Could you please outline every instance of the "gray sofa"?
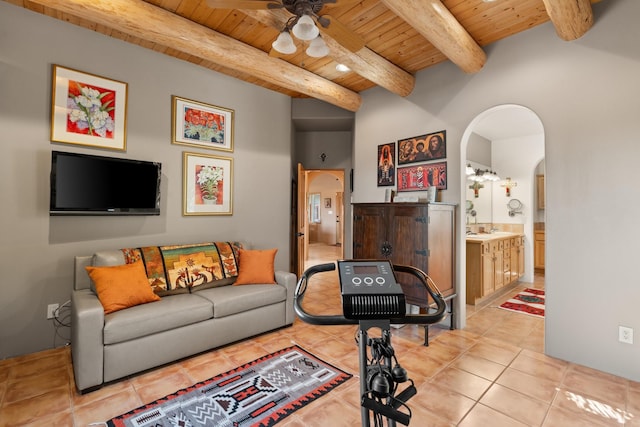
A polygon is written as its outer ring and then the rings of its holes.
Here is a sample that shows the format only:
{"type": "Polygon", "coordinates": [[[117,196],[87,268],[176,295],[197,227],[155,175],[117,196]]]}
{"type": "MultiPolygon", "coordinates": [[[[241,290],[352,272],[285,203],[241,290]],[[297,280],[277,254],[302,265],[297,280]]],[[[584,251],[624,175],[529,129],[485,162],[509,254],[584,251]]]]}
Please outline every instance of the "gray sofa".
{"type": "Polygon", "coordinates": [[[234,286],[228,281],[222,286],[164,296],[157,301],[128,308],[105,315],[102,305],[93,290],[85,267],[92,265],[118,265],[126,263],[121,250],[101,252],[96,264],[97,255],[75,257],[74,287],[71,298],[71,349],[76,386],[81,393],[100,388],[102,384],[220,346],[292,324],[294,319],[293,298],[297,276],[288,272],[275,271],[276,285],[250,285],[234,286]]]}

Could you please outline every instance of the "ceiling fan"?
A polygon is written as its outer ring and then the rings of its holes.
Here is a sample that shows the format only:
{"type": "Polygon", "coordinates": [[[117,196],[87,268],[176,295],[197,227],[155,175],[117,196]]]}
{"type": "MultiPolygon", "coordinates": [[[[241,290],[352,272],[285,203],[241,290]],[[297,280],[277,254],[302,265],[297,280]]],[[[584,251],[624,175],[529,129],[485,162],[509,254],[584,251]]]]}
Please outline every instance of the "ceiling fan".
{"type": "MultiPolygon", "coordinates": [[[[352,52],[356,52],[365,46],[365,41],[339,21],[326,13],[320,14],[327,4],[335,4],[338,0],[207,0],[207,4],[213,8],[226,9],[269,10],[284,9],[292,15],[286,23],[280,34],[271,47],[280,54],[293,54],[297,49],[293,39],[289,33],[292,33],[299,39],[310,43],[306,51],[309,56],[316,57],[321,57],[329,54],[329,49],[319,35],[320,32],[330,37],[347,49],[352,52]]],[[[354,0],[339,0],[342,3],[354,0]]]]}

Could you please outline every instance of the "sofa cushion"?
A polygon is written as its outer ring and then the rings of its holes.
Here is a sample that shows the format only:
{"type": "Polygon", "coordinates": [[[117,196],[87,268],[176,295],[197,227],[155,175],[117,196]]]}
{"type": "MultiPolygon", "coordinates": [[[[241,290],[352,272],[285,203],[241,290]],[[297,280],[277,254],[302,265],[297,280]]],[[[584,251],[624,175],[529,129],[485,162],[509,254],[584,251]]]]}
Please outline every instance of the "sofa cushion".
{"type": "Polygon", "coordinates": [[[140,260],[144,262],[150,285],[158,295],[163,296],[189,292],[193,289],[202,289],[219,286],[229,285],[234,281],[238,271],[237,266],[237,250],[242,248],[242,244],[237,242],[207,242],[203,243],[179,245],[153,246],[134,248],[124,248],[120,250],[123,255],[124,262],[131,263],[140,260]]]}
{"type": "Polygon", "coordinates": [[[277,249],[261,250],[247,250],[239,249],[239,272],[234,285],[263,284],[276,284],[274,262],[277,249]]]}
{"type": "Polygon", "coordinates": [[[113,344],[172,329],[213,318],[213,308],[210,301],[190,294],[180,294],[163,297],[153,304],[142,305],[105,315],[103,336],[104,344],[113,344]]]}
{"type": "Polygon", "coordinates": [[[157,301],[161,298],[152,292],[147,283],[147,279],[142,261],[137,263],[115,266],[109,266],[101,267],[89,266],[85,268],[94,283],[96,292],[106,314],[141,304],[157,301]]]}
{"type": "Polygon", "coordinates": [[[200,296],[213,304],[213,312],[215,318],[220,318],[257,308],[285,301],[287,294],[285,286],[275,285],[271,286],[257,285],[246,285],[244,286],[229,286],[206,289],[193,294],[195,296],[200,296]]]}

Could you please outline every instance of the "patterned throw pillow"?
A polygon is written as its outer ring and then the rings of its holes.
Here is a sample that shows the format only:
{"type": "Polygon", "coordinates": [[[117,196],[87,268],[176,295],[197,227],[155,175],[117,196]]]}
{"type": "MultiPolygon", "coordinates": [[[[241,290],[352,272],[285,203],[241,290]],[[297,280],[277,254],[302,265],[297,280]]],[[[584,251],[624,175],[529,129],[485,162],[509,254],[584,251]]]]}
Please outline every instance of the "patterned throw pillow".
{"type": "Polygon", "coordinates": [[[141,260],[144,264],[150,286],[156,294],[162,296],[227,285],[233,282],[238,273],[237,260],[237,251],[243,247],[241,243],[235,242],[207,242],[198,244],[155,246],[121,249],[128,264],[141,260]]]}
{"type": "Polygon", "coordinates": [[[214,287],[224,286],[232,284],[238,274],[238,251],[242,249],[243,245],[238,242],[215,242],[219,257],[221,277],[205,283],[198,283],[191,287],[191,291],[194,291],[206,289],[214,287]]]}

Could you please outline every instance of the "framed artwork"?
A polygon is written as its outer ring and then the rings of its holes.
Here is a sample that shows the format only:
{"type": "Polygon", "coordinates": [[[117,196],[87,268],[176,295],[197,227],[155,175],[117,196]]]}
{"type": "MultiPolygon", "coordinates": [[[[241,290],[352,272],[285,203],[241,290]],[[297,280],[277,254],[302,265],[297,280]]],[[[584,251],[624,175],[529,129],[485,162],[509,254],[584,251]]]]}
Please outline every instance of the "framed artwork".
{"type": "Polygon", "coordinates": [[[438,132],[422,135],[401,140],[398,141],[398,165],[434,160],[442,159],[446,158],[446,131],[443,130],[438,132]]]}
{"type": "Polygon", "coordinates": [[[233,158],[195,153],[183,152],[183,215],[232,215],[232,198],[233,158]]]}
{"type": "Polygon", "coordinates": [[[395,142],[387,144],[378,145],[377,167],[378,171],[377,176],[377,186],[395,186],[395,142]]]}
{"type": "Polygon", "coordinates": [[[234,111],[229,109],[183,98],[172,96],[172,143],[219,150],[233,152],[233,141],[234,111]]]}
{"type": "Polygon", "coordinates": [[[331,208],[331,198],[325,198],[324,201],[324,207],[327,208],[331,208]]]}
{"type": "Polygon", "coordinates": [[[60,66],[53,65],[51,121],[50,141],[114,150],[126,151],[126,133],[127,83],[121,82],[60,66]]]}
{"type": "Polygon", "coordinates": [[[447,187],[447,162],[438,162],[411,166],[398,167],[397,177],[398,183],[397,192],[412,191],[425,191],[429,186],[434,186],[440,190],[445,190],[447,187]]]}

